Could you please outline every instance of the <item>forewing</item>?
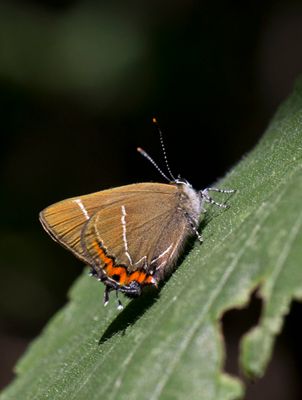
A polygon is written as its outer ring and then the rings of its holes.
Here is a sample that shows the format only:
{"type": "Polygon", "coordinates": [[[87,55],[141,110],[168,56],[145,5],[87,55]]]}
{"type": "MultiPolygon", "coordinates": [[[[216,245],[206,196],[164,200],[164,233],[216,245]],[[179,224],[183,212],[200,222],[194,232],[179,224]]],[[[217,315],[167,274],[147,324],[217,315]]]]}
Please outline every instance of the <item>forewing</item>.
{"type": "Polygon", "coordinates": [[[90,226],[90,222],[97,213],[104,214],[106,224],[101,224],[105,232],[109,229],[113,229],[112,233],[109,237],[114,237],[114,229],[121,229],[121,205],[127,203],[135,204],[136,196],[151,195],[156,198],[158,193],[165,193],[169,196],[173,190],[174,186],[163,184],[144,183],[124,186],[68,199],[54,204],[43,210],[40,214],[40,220],[45,230],[49,233],[52,238],[71,251],[84,262],[91,263],[91,259],[84,246],[83,249],[81,239],[85,225],[90,226]]]}
{"type": "Polygon", "coordinates": [[[171,263],[188,231],[188,222],[183,212],[178,207],[179,198],[176,186],[170,185],[163,185],[165,190],[137,192],[136,196],[127,199],[123,198],[98,212],[88,221],[82,233],[82,243],[87,252],[87,257],[90,257],[90,263],[96,268],[103,265],[104,261],[100,256],[99,248],[102,247],[105,251],[107,256],[114,257],[116,265],[126,265],[129,272],[145,267],[147,272],[153,272],[160,271],[167,263],[171,263]]]}

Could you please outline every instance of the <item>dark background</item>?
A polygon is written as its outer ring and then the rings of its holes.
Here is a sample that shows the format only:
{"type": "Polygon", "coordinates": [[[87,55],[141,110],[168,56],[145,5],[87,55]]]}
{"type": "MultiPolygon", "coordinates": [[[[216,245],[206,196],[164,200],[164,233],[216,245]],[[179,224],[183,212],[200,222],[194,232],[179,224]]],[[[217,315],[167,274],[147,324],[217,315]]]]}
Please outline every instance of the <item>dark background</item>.
{"type": "MultiPolygon", "coordinates": [[[[0,231],[1,269],[0,292],[0,383],[1,388],[11,380],[13,366],[28,344],[66,300],[66,292],[82,268],[81,263],[57,245],[43,232],[38,220],[38,212],[51,203],[69,197],[129,183],[162,180],[156,170],[135,151],[137,146],[144,147],[162,166],[163,160],[157,131],[150,120],[156,115],[163,131],[172,171],[186,178],[197,188],[203,188],[221,176],[255,145],[281,101],[291,92],[295,79],[302,70],[302,1],[194,1],[190,0],[142,1],[68,1],[8,0],[0,2],[0,190],[1,222],[0,231]]],[[[264,380],[248,386],[248,399],[296,399],[301,398],[301,306],[296,303],[286,323],[284,332],[278,340],[273,361],[264,380]]],[[[261,307],[255,298],[248,310],[229,312],[224,319],[228,354],[227,371],[237,372],[236,358],[239,336],[257,321],[261,307]]]]}

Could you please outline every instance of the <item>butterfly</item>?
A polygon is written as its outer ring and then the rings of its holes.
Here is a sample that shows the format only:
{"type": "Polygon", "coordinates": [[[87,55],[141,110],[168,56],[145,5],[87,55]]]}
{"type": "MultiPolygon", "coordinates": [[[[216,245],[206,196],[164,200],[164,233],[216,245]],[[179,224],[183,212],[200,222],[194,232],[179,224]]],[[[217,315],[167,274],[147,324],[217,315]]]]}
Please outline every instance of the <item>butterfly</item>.
{"type": "MultiPolygon", "coordinates": [[[[56,241],[75,255],[79,259],[92,267],[92,275],[105,284],[104,305],[108,304],[110,291],[122,292],[129,297],[136,297],[140,295],[144,287],[149,285],[157,287],[158,283],[171,273],[184,245],[189,237],[195,234],[201,242],[202,238],[198,230],[201,215],[204,210],[204,203],[210,203],[225,208],[225,204],[218,203],[210,197],[209,192],[233,193],[235,190],[226,190],[215,188],[207,188],[203,190],[195,190],[186,180],[179,178],[175,179],[170,170],[163,147],[166,163],[171,179],[167,177],[148,154],[139,147],[138,151],[150,161],[168,181],[168,183],[137,183],[105,190],[64,200],[49,206],[40,212],[40,220],[47,233],[56,241]]],[[[122,308],[121,302],[117,296],[118,308],[122,308]]]]}

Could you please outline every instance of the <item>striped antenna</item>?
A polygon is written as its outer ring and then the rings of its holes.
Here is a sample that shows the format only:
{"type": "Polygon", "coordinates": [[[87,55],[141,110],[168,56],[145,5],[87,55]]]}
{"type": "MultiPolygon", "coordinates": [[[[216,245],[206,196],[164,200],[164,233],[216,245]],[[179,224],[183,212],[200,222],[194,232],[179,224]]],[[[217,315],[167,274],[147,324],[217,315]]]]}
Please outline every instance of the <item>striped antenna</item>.
{"type": "Polygon", "coordinates": [[[170,182],[170,180],[163,172],[156,163],[151,157],[148,153],[145,152],[142,148],[138,147],[137,150],[140,154],[144,156],[147,160],[151,162],[162,176],[169,182],[170,182]]]}
{"type": "Polygon", "coordinates": [[[163,138],[163,135],[157,120],[154,116],[152,120],[152,121],[155,126],[156,126],[160,137],[160,141],[163,153],[166,166],[168,172],[173,181],[177,181],[176,180],[172,173],[169,165],[166,151],[163,138]]]}

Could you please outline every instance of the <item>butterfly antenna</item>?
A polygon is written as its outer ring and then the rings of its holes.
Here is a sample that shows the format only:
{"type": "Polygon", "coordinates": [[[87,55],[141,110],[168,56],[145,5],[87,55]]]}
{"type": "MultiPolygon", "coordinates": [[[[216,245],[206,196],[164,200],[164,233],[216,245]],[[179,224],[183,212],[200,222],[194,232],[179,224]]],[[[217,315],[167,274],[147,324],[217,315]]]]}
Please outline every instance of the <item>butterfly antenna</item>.
{"type": "Polygon", "coordinates": [[[161,175],[169,182],[171,181],[163,172],[156,163],[149,155],[149,154],[145,152],[142,148],[138,147],[137,150],[140,154],[144,156],[147,160],[151,162],[161,175]]]}
{"type": "Polygon", "coordinates": [[[157,120],[154,116],[152,120],[152,121],[155,126],[156,126],[160,137],[160,141],[163,153],[166,166],[168,172],[173,181],[177,181],[176,180],[171,171],[168,161],[165,145],[164,144],[163,135],[157,120]]]}

